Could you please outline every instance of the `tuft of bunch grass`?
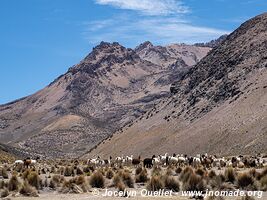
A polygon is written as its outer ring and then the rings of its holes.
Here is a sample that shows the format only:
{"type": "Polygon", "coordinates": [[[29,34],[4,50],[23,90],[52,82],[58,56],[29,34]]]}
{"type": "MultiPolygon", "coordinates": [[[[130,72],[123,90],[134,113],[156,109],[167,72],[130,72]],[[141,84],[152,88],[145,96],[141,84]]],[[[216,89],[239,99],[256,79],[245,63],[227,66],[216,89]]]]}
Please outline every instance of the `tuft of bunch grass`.
{"type": "Polygon", "coordinates": [[[30,185],[34,187],[38,190],[41,189],[42,185],[41,183],[41,179],[38,174],[39,173],[37,173],[33,171],[31,171],[25,179],[26,180],[27,180],[30,185]]]}
{"type": "Polygon", "coordinates": [[[179,178],[181,182],[182,181],[184,183],[189,179],[192,174],[194,174],[194,172],[192,168],[193,167],[186,167],[181,173],[179,178]]]}
{"type": "Polygon", "coordinates": [[[140,174],[143,170],[144,169],[140,166],[136,168],[135,173],[136,175],[140,174]]]}
{"type": "Polygon", "coordinates": [[[72,167],[67,166],[64,171],[64,176],[69,177],[70,176],[74,176],[75,175],[74,170],[74,168],[72,167]]]}
{"type": "Polygon", "coordinates": [[[92,187],[99,188],[104,188],[105,182],[105,180],[103,174],[100,172],[98,171],[94,173],[93,174],[90,178],[90,184],[92,187]]]}
{"type": "Polygon", "coordinates": [[[125,191],[126,187],[124,183],[121,181],[117,184],[118,191],[125,191]]]}
{"type": "Polygon", "coordinates": [[[247,188],[249,186],[253,186],[254,184],[254,179],[250,174],[246,173],[240,173],[242,174],[238,174],[237,181],[238,188],[239,187],[243,189],[247,188]]]}
{"type": "Polygon", "coordinates": [[[82,169],[78,167],[77,167],[76,171],[76,175],[84,175],[84,173],[82,169]]]}
{"type": "Polygon", "coordinates": [[[148,181],[148,177],[147,172],[144,168],[139,174],[135,175],[135,182],[138,183],[144,183],[148,181]]]}
{"type": "Polygon", "coordinates": [[[189,176],[188,180],[183,183],[183,190],[188,191],[204,191],[206,187],[205,186],[204,182],[201,176],[197,175],[194,173],[189,176]]]}
{"type": "Polygon", "coordinates": [[[151,174],[153,175],[151,176],[161,176],[162,174],[162,168],[158,166],[155,166],[153,169],[151,174]]]}
{"type": "Polygon", "coordinates": [[[5,168],[1,167],[0,168],[0,177],[1,175],[4,179],[8,179],[9,178],[8,175],[7,170],[5,168]]]}
{"type": "Polygon", "coordinates": [[[63,175],[55,174],[57,175],[53,175],[50,181],[49,187],[53,189],[56,189],[54,188],[59,187],[64,183],[65,179],[63,175]]]}
{"type": "Polygon", "coordinates": [[[65,193],[81,193],[88,192],[89,188],[89,186],[86,179],[84,175],[80,175],[80,176],[75,177],[69,180],[64,182],[62,187],[60,191],[60,192],[65,193]]]}
{"type": "Polygon", "coordinates": [[[122,178],[121,177],[118,173],[114,175],[113,180],[113,185],[114,187],[118,187],[118,185],[121,181],[122,183],[122,178]]]}
{"type": "Polygon", "coordinates": [[[184,170],[180,167],[179,167],[178,168],[177,167],[175,171],[178,175],[179,174],[184,170]]]}
{"type": "Polygon", "coordinates": [[[261,190],[266,191],[267,191],[267,175],[266,175],[262,177],[259,182],[260,184],[261,190]]]}
{"type": "Polygon", "coordinates": [[[130,173],[128,171],[124,171],[121,176],[122,176],[122,181],[123,179],[124,184],[130,188],[134,188],[134,182],[132,178],[130,173]]]}
{"type": "Polygon", "coordinates": [[[153,175],[147,185],[147,189],[151,191],[157,191],[161,189],[164,189],[164,184],[162,180],[162,177],[155,175],[154,176],[153,175]]]}
{"type": "Polygon", "coordinates": [[[164,178],[164,182],[165,188],[171,190],[175,192],[179,192],[180,188],[180,185],[178,181],[173,177],[166,175],[164,178]]]}
{"type": "Polygon", "coordinates": [[[206,171],[202,168],[197,168],[195,171],[196,174],[201,176],[202,178],[206,173],[206,171]]]}
{"type": "Polygon", "coordinates": [[[8,190],[11,191],[18,191],[20,184],[16,175],[12,175],[12,176],[8,183],[8,190]]]}
{"type": "Polygon", "coordinates": [[[112,169],[108,169],[106,173],[106,178],[111,179],[113,178],[114,174],[114,173],[112,169]]]}
{"type": "Polygon", "coordinates": [[[227,182],[229,182],[234,183],[236,180],[236,173],[232,167],[230,167],[226,169],[224,175],[227,182]]]}
{"type": "Polygon", "coordinates": [[[0,180],[0,189],[5,189],[3,188],[8,187],[8,185],[4,180],[0,180]]]}
{"type": "Polygon", "coordinates": [[[9,192],[7,188],[4,188],[0,190],[0,198],[4,198],[8,196],[9,194],[9,192]]]}
{"type": "Polygon", "coordinates": [[[19,191],[19,193],[25,196],[32,197],[37,197],[39,196],[38,193],[37,189],[29,184],[27,180],[23,182],[23,184],[19,191]]]}

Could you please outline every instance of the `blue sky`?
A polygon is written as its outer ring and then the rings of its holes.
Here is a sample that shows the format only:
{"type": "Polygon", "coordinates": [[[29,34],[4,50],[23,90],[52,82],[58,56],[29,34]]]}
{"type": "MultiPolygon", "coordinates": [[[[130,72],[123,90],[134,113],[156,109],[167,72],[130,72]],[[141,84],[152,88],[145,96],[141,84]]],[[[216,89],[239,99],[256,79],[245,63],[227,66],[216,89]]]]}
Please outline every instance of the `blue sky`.
{"type": "Polygon", "coordinates": [[[101,41],[117,41],[127,47],[134,47],[143,41],[150,40],[155,44],[182,43],[192,43],[206,41],[216,38],[221,35],[232,31],[244,21],[256,15],[263,13],[267,6],[267,0],[22,0],[0,0],[0,104],[2,104],[33,93],[47,85],[59,75],[64,73],[71,66],[77,63],[91,51],[92,47],[96,45],[101,41]]]}

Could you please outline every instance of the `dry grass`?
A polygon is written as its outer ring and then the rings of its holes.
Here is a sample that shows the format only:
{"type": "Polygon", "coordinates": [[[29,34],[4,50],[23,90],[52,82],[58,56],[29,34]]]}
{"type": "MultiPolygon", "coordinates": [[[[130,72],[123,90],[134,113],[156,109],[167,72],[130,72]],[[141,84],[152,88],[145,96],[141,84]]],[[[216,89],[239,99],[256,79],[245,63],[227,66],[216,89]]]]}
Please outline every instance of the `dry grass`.
{"type": "Polygon", "coordinates": [[[125,185],[122,181],[117,184],[118,191],[123,191],[127,188],[126,187],[125,185]]]}
{"type": "Polygon", "coordinates": [[[215,177],[216,176],[216,172],[213,170],[212,170],[208,173],[208,177],[211,179],[215,177]]]}
{"type": "Polygon", "coordinates": [[[181,173],[179,178],[181,182],[182,181],[184,184],[194,172],[192,168],[193,167],[186,167],[181,173]]]}
{"type": "Polygon", "coordinates": [[[164,182],[165,188],[171,190],[175,192],[179,192],[180,188],[180,185],[178,181],[173,177],[169,176],[165,176],[164,178],[164,182]]]}
{"type": "Polygon", "coordinates": [[[27,180],[26,179],[23,184],[19,191],[19,193],[25,196],[36,197],[38,197],[38,193],[37,189],[29,184],[27,180]]]}
{"type": "Polygon", "coordinates": [[[136,168],[135,173],[136,175],[140,174],[143,170],[144,169],[140,166],[136,168]]]}
{"type": "Polygon", "coordinates": [[[184,170],[180,167],[179,167],[178,168],[177,167],[175,171],[178,175],[179,174],[184,170]]]}
{"type": "Polygon", "coordinates": [[[183,190],[188,191],[204,191],[206,187],[205,186],[204,182],[201,176],[197,175],[194,173],[189,176],[188,180],[185,181],[183,185],[183,190]]]}
{"type": "Polygon", "coordinates": [[[82,169],[78,167],[77,167],[76,171],[76,175],[83,175],[84,173],[82,169]]]}
{"type": "Polygon", "coordinates": [[[64,182],[62,187],[60,191],[60,192],[65,193],[81,193],[88,192],[89,190],[89,185],[84,175],[81,175],[64,182]]]}
{"type": "Polygon", "coordinates": [[[202,178],[206,173],[206,172],[203,168],[199,168],[195,170],[195,172],[196,174],[201,176],[202,178]]]}
{"type": "Polygon", "coordinates": [[[239,187],[243,189],[248,188],[246,187],[253,186],[254,184],[254,178],[248,173],[240,173],[242,174],[238,174],[237,179],[237,183],[238,187],[239,187]]]}
{"type": "Polygon", "coordinates": [[[18,191],[20,184],[16,175],[12,175],[12,176],[8,183],[8,190],[11,191],[18,191]]]}
{"type": "Polygon", "coordinates": [[[113,169],[108,169],[106,173],[106,178],[111,179],[113,178],[114,174],[115,173],[111,170],[113,169]]]}
{"type": "Polygon", "coordinates": [[[25,179],[26,180],[27,180],[30,185],[34,187],[38,190],[42,187],[41,180],[41,179],[37,173],[33,171],[31,171],[25,179]]]}
{"type": "Polygon", "coordinates": [[[53,189],[57,188],[55,187],[60,187],[65,181],[65,179],[63,175],[59,175],[57,173],[55,176],[54,174],[50,181],[49,187],[53,189]]]}
{"type": "Polygon", "coordinates": [[[260,184],[261,190],[266,191],[267,191],[267,175],[265,175],[265,176],[261,178],[259,182],[260,182],[260,184]]]}
{"type": "Polygon", "coordinates": [[[232,167],[230,167],[226,169],[224,175],[227,182],[229,182],[234,183],[236,180],[236,173],[232,167]]]}
{"type": "Polygon", "coordinates": [[[92,187],[99,188],[104,188],[105,182],[105,180],[103,174],[100,172],[98,171],[94,173],[93,174],[90,178],[90,184],[92,187]]]}
{"type": "Polygon", "coordinates": [[[4,198],[8,196],[9,194],[9,192],[7,188],[4,188],[0,190],[0,198],[4,198]]]}
{"type": "Polygon", "coordinates": [[[121,175],[123,181],[125,185],[129,187],[130,188],[134,188],[134,182],[131,175],[128,171],[124,171],[121,175]]]}
{"type": "Polygon", "coordinates": [[[148,175],[146,169],[143,169],[139,174],[135,175],[135,182],[138,183],[143,183],[147,182],[149,178],[148,179],[148,175]]]}
{"type": "Polygon", "coordinates": [[[5,189],[3,188],[8,187],[8,185],[4,180],[0,180],[0,189],[5,189]]]}
{"type": "Polygon", "coordinates": [[[147,189],[151,191],[157,191],[161,189],[164,189],[164,184],[161,177],[159,176],[152,176],[150,180],[147,185],[147,189]]]}
{"type": "Polygon", "coordinates": [[[151,176],[161,176],[162,174],[162,168],[158,166],[157,166],[155,167],[154,167],[151,174],[153,175],[151,176]]]}
{"type": "Polygon", "coordinates": [[[69,177],[70,176],[74,176],[75,175],[74,170],[74,168],[72,167],[67,166],[64,171],[64,176],[69,177]]]}
{"type": "Polygon", "coordinates": [[[8,179],[9,178],[8,175],[6,168],[1,167],[0,170],[0,177],[1,175],[4,179],[8,179]]]}

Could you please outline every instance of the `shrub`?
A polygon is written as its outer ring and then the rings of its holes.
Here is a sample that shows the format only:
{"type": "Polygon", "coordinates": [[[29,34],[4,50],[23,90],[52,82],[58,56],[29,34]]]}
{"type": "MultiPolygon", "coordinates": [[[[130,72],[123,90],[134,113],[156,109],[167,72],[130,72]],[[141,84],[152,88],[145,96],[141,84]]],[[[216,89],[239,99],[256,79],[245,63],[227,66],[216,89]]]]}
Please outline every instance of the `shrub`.
{"type": "Polygon", "coordinates": [[[105,183],[105,180],[101,172],[98,171],[96,172],[91,176],[90,181],[90,185],[93,187],[99,188],[103,188],[105,183]]]}
{"type": "Polygon", "coordinates": [[[113,178],[114,174],[114,172],[110,169],[109,168],[106,174],[106,178],[111,179],[113,178]]]}
{"type": "Polygon", "coordinates": [[[13,175],[9,181],[8,184],[8,190],[11,191],[18,191],[19,187],[20,184],[16,175],[13,175]]]}
{"type": "Polygon", "coordinates": [[[35,187],[31,186],[28,182],[27,180],[25,181],[24,182],[20,190],[19,189],[19,193],[25,196],[38,197],[38,193],[35,187]]]}
{"type": "Polygon", "coordinates": [[[175,178],[170,176],[166,176],[164,180],[165,188],[176,192],[179,192],[180,186],[179,182],[176,180],[175,179],[175,178]]]}
{"type": "Polygon", "coordinates": [[[252,176],[250,174],[246,173],[241,173],[243,174],[239,174],[237,178],[237,183],[239,187],[243,189],[249,186],[255,185],[254,184],[254,180],[252,176]]]}
{"type": "Polygon", "coordinates": [[[227,168],[225,171],[225,175],[224,173],[226,181],[229,182],[234,183],[236,179],[236,174],[233,168],[231,167],[227,168]]]}
{"type": "Polygon", "coordinates": [[[144,183],[148,181],[147,171],[145,169],[143,170],[139,173],[140,174],[135,175],[135,182],[138,183],[144,183]]]}
{"type": "Polygon", "coordinates": [[[157,191],[161,189],[164,189],[164,185],[163,181],[162,181],[160,176],[152,176],[149,182],[148,181],[147,189],[151,191],[157,191]]]}

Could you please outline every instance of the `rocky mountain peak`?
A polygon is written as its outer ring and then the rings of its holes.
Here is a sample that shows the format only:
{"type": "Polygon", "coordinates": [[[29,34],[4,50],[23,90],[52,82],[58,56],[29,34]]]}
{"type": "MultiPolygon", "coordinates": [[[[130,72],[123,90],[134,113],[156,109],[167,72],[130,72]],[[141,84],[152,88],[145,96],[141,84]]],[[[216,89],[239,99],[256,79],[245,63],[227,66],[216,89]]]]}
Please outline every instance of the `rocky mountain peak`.
{"type": "Polygon", "coordinates": [[[68,70],[74,74],[78,72],[79,71],[85,72],[91,74],[95,74],[97,70],[106,68],[109,72],[111,66],[122,65],[128,63],[136,62],[140,60],[139,56],[135,53],[135,51],[129,48],[126,48],[121,45],[117,42],[110,43],[102,41],[100,44],[93,48],[92,52],[87,56],[78,64],[71,68],[72,69],[68,70]]]}

